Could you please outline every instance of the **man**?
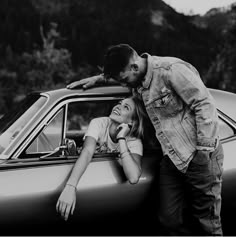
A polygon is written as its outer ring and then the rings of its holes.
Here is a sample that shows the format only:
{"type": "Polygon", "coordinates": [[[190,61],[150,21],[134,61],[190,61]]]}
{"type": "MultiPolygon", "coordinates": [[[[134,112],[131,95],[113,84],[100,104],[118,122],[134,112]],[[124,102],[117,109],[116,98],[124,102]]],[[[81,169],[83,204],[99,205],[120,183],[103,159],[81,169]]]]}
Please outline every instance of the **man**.
{"type": "Polygon", "coordinates": [[[158,213],[160,222],[166,229],[170,235],[222,235],[221,220],[220,221],[223,151],[218,132],[219,128],[216,108],[212,97],[202,81],[196,69],[190,64],[178,58],[170,57],[162,57],[152,56],[146,53],[139,56],[133,48],[125,44],[120,44],[109,48],[105,56],[104,67],[104,74],[81,80],[70,84],[68,88],[79,86],[87,88],[97,84],[106,82],[107,78],[111,78],[125,86],[132,87],[142,97],[148,114],[153,124],[164,155],[160,165],[160,182],[159,186],[160,200],[158,213]]]}

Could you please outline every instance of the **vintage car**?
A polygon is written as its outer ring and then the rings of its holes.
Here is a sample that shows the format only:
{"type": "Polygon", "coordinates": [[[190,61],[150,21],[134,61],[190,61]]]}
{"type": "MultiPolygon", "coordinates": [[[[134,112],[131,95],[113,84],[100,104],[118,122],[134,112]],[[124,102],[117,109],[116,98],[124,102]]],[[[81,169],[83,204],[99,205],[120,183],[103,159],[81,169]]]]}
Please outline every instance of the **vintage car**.
{"type": "MultiPolygon", "coordinates": [[[[147,134],[144,140],[144,156],[142,160],[142,174],[138,184],[133,185],[128,182],[118,161],[118,153],[96,153],[77,186],[77,201],[74,213],[66,223],[56,211],[56,203],[82,147],[84,134],[91,119],[103,116],[108,116],[113,106],[120,100],[132,94],[129,89],[119,86],[91,88],[87,90],[79,89],[70,90],[66,88],[43,92],[34,92],[27,96],[25,100],[10,112],[2,117],[0,121],[0,218],[1,234],[6,235],[32,234],[37,235],[107,235],[140,235],[158,234],[159,228],[156,215],[157,211],[156,205],[158,201],[157,194],[157,187],[158,167],[162,154],[159,144],[155,138],[152,126],[147,126],[147,134]]],[[[236,145],[236,111],[235,107],[236,95],[232,93],[211,89],[210,90],[217,103],[220,122],[220,136],[224,147],[225,155],[224,163],[222,216],[223,228],[226,234],[236,234],[233,227],[234,220],[230,220],[230,213],[236,211],[236,158],[234,154],[236,145]]]]}

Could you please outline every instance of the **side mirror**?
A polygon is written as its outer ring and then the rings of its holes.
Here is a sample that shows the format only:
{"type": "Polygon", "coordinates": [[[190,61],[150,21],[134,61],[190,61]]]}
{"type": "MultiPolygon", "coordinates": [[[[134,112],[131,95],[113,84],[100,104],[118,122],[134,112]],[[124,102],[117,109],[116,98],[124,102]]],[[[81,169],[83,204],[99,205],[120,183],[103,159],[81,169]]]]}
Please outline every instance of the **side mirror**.
{"type": "Polygon", "coordinates": [[[59,151],[61,152],[61,156],[65,157],[66,156],[76,156],[77,154],[77,150],[75,141],[72,139],[65,138],[63,142],[63,144],[58,147],[53,151],[48,154],[45,155],[40,157],[40,159],[43,159],[51,156],[59,152],[59,151]]]}
{"type": "Polygon", "coordinates": [[[64,142],[65,144],[66,149],[65,150],[65,151],[66,154],[64,155],[75,156],[77,155],[77,149],[75,141],[72,139],[70,139],[66,138],[64,142]]]}

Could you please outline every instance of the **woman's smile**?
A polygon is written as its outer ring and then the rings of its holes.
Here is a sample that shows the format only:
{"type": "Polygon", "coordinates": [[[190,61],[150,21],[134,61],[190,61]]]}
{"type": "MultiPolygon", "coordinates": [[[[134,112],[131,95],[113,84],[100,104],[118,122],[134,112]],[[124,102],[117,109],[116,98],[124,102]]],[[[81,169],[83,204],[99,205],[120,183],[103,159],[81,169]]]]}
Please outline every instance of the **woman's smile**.
{"type": "Polygon", "coordinates": [[[119,116],[120,116],[120,111],[116,108],[111,112],[113,113],[119,116]]]}

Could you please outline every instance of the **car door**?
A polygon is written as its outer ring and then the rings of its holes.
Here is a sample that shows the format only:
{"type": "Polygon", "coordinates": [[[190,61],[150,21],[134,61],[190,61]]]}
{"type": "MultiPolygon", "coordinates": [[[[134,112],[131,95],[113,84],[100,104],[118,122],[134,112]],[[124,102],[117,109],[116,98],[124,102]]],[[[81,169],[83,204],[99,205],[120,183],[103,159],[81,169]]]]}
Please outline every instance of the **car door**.
{"type": "Polygon", "coordinates": [[[235,193],[236,187],[236,161],[235,156],[236,138],[236,126],[235,122],[219,110],[220,132],[220,136],[224,151],[223,173],[222,194],[222,204],[221,215],[224,235],[235,235],[235,229],[234,227],[235,223],[232,217],[231,213],[234,213],[236,210],[236,191],[235,193]]]}
{"type": "MultiPolygon", "coordinates": [[[[90,120],[95,117],[108,116],[111,109],[121,98],[105,97],[98,97],[96,98],[75,98],[62,101],[51,108],[47,116],[35,125],[35,129],[22,146],[18,157],[8,161],[4,161],[0,166],[0,213],[0,223],[8,226],[13,223],[19,224],[24,223],[33,224],[62,222],[61,218],[56,212],[56,203],[70,174],[70,172],[78,156],[73,154],[69,154],[62,146],[66,138],[75,141],[79,155],[83,142],[83,137],[90,120]]],[[[71,222],[99,220],[99,218],[108,218],[122,216],[136,211],[148,199],[157,161],[153,147],[147,147],[143,161],[143,171],[139,183],[135,185],[131,185],[126,179],[122,168],[117,160],[117,154],[112,153],[96,154],[83,175],[77,187],[77,202],[74,215],[70,218],[71,222]]]]}

